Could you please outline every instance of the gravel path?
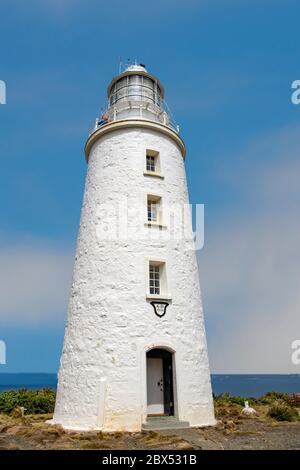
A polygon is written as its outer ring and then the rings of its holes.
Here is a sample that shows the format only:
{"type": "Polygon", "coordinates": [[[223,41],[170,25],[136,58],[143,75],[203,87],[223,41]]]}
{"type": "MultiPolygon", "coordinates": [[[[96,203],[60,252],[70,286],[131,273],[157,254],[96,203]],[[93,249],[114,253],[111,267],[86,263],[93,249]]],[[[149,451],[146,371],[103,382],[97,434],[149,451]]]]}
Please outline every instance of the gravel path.
{"type": "Polygon", "coordinates": [[[0,450],[9,449],[18,449],[22,450],[37,449],[124,449],[134,450],[139,449],[194,450],[261,449],[300,449],[300,422],[280,423],[261,417],[252,418],[227,415],[220,418],[217,426],[208,428],[193,428],[143,432],[139,433],[124,433],[104,434],[97,432],[84,433],[66,432],[59,427],[45,424],[49,416],[42,415],[29,416],[24,419],[14,419],[0,414],[0,450]]]}

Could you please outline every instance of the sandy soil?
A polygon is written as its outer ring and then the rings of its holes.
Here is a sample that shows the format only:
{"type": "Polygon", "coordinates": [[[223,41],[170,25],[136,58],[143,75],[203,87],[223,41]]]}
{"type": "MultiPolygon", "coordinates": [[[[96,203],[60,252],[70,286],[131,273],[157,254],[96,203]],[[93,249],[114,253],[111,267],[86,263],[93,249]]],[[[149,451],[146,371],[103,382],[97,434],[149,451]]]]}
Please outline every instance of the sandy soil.
{"type": "Polygon", "coordinates": [[[258,414],[254,417],[244,417],[240,411],[240,407],[233,405],[217,408],[216,412],[218,423],[217,427],[174,430],[167,430],[156,432],[126,433],[103,434],[99,432],[82,433],[66,432],[58,426],[48,426],[45,422],[51,415],[30,415],[23,418],[15,418],[0,414],[0,450],[11,449],[103,449],[168,449],[172,450],[215,449],[300,449],[300,422],[284,423],[279,423],[267,417],[263,407],[257,410],[258,414]]]}

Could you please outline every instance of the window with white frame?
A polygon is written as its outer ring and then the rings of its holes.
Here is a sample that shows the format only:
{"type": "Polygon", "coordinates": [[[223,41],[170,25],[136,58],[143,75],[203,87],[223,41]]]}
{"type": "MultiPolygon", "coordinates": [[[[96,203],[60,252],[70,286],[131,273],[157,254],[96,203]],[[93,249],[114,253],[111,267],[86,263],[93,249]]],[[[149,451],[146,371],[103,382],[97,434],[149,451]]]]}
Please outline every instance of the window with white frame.
{"type": "Polygon", "coordinates": [[[150,263],[149,266],[149,293],[153,295],[159,295],[161,290],[160,283],[160,267],[159,265],[155,265],[150,263]]]}
{"type": "Polygon", "coordinates": [[[148,195],[147,198],[147,218],[148,222],[160,223],[160,214],[161,198],[157,196],[152,196],[148,195]]]}
{"type": "Polygon", "coordinates": [[[148,273],[148,281],[147,292],[146,296],[152,298],[171,298],[168,290],[167,281],[167,277],[166,262],[162,260],[149,260],[147,265],[148,273]]]}
{"type": "Polygon", "coordinates": [[[160,163],[159,152],[152,150],[147,149],[146,152],[146,171],[147,173],[160,174],[160,163]]]}

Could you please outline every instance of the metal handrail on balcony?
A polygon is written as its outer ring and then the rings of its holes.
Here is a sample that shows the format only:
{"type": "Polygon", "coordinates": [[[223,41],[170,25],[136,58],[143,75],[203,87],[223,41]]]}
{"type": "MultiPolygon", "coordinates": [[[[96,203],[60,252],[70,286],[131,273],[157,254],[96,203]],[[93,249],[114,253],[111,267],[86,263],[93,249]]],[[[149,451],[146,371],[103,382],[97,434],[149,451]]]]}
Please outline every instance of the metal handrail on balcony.
{"type": "Polygon", "coordinates": [[[165,101],[161,100],[160,106],[151,103],[139,102],[135,100],[126,100],[122,107],[120,102],[117,106],[112,106],[108,108],[102,113],[101,117],[96,119],[94,128],[92,132],[114,121],[129,118],[142,119],[151,120],[154,122],[158,122],[174,130],[179,134],[179,127],[175,121],[165,101]],[[127,111],[129,113],[124,116],[127,111]]]}

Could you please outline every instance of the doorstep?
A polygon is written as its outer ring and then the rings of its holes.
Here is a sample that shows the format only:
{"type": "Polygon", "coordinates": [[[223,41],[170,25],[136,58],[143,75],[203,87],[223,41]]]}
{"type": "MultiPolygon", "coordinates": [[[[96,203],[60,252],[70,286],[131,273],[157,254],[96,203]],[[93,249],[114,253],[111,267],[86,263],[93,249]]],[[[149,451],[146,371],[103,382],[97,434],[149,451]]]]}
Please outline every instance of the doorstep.
{"type": "Polygon", "coordinates": [[[189,422],[185,421],[179,421],[176,417],[172,416],[148,416],[146,422],[142,424],[142,430],[148,431],[152,430],[175,429],[189,428],[190,426],[189,422]]]}

